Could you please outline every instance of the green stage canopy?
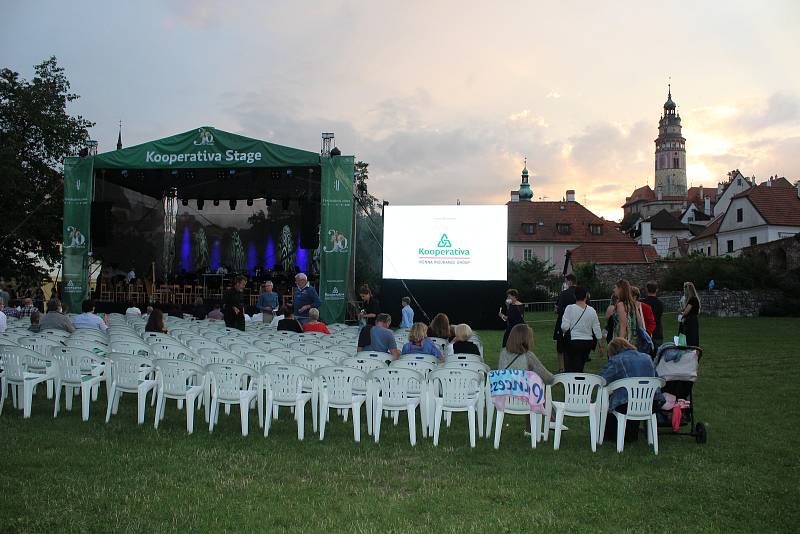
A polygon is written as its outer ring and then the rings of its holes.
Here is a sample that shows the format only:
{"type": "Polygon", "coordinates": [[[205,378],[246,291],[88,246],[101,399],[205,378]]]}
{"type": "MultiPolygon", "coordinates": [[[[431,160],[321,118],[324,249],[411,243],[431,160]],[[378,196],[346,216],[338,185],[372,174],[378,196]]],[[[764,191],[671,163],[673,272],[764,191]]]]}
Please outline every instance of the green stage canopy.
{"type": "Polygon", "coordinates": [[[321,236],[341,234],[345,237],[334,248],[321,243],[320,281],[321,315],[325,322],[341,322],[345,318],[351,253],[353,200],[352,196],[354,161],[352,156],[321,156],[316,153],[278,145],[207,127],[201,127],[193,130],[128,148],[86,157],[70,157],[65,160],[64,173],[65,184],[64,199],[63,298],[71,311],[77,311],[88,294],[88,260],[91,243],[90,229],[91,203],[93,197],[95,170],[102,169],[140,170],[213,169],[318,166],[321,172],[321,236]]]}

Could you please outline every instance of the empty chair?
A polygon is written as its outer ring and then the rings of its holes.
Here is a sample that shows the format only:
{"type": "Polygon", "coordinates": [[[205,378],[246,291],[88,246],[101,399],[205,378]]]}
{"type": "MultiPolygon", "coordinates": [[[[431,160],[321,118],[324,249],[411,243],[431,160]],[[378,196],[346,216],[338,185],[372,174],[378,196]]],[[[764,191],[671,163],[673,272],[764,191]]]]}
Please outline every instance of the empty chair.
{"type": "Polygon", "coordinates": [[[451,368],[443,368],[431,372],[428,378],[433,395],[434,409],[434,446],[438,445],[441,422],[443,412],[467,412],[468,418],[470,446],[474,448],[476,443],[476,408],[483,392],[482,385],[482,379],[479,373],[465,369],[451,368]]]}
{"type": "Polygon", "coordinates": [[[270,355],[271,354],[277,355],[289,361],[290,361],[296,357],[307,355],[301,351],[295,349],[287,348],[280,348],[278,349],[274,349],[269,351],[270,355]]]}
{"type": "MultiPolygon", "coordinates": [[[[307,355],[293,357],[291,364],[297,365],[309,370],[313,375],[317,369],[328,366],[334,366],[335,362],[326,358],[307,355]]],[[[312,427],[315,433],[318,428],[318,420],[317,413],[318,409],[319,393],[316,382],[314,382],[311,392],[312,394],[312,427]]]]}
{"type": "Polygon", "coordinates": [[[156,382],[152,375],[153,370],[151,361],[147,358],[131,354],[113,353],[109,356],[110,361],[111,381],[108,392],[108,403],[106,417],[106,423],[108,423],[112,413],[117,414],[119,401],[123,393],[136,393],[138,406],[137,417],[138,424],[144,424],[146,395],[151,389],[155,395],[156,382]]]}
{"type": "Polygon", "coordinates": [[[472,362],[483,363],[483,359],[481,356],[473,354],[455,354],[453,355],[449,355],[445,357],[445,362],[449,362],[462,361],[472,362]]]}
{"type": "MultiPolygon", "coordinates": [[[[54,418],[58,415],[60,404],[61,387],[65,388],[65,402],[67,411],[72,410],[73,390],[79,388],[81,393],[81,413],[83,421],[87,421],[89,417],[90,401],[92,397],[92,390],[98,388],[103,379],[106,368],[106,360],[87,350],[71,347],[60,347],[51,349],[53,358],[58,362],[58,376],[55,382],[55,395],[54,418]]],[[[94,399],[97,396],[95,391],[94,399]]]]}
{"type": "MultiPolygon", "coordinates": [[[[375,369],[387,368],[387,364],[377,359],[369,358],[361,358],[351,357],[342,360],[341,365],[358,369],[368,374],[375,369]]],[[[367,395],[367,430],[369,435],[372,435],[373,409],[372,399],[368,393],[368,388],[365,388],[363,393],[367,395]]]]}
{"type": "Polygon", "coordinates": [[[165,399],[177,399],[179,408],[183,405],[186,412],[186,420],[187,430],[189,434],[193,433],[195,404],[197,399],[201,398],[205,387],[206,373],[203,367],[190,361],[177,359],[158,359],[153,362],[156,372],[155,379],[157,383],[157,401],[153,427],[158,428],[159,422],[165,418],[165,399]]]}
{"type": "Polygon", "coordinates": [[[294,416],[297,422],[297,433],[299,441],[304,439],[305,412],[305,406],[311,399],[311,394],[313,378],[311,371],[297,365],[289,364],[279,364],[264,366],[262,379],[267,393],[267,407],[264,418],[264,436],[268,437],[272,418],[277,419],[279,406],[289,406],[294,408],[294,416]]]}
{"type": "Polygon", "coordinates": [[[104,354],[111,351],[108,344],[97,340],[76,338],[78,339],[69,338],[64,341],[64,346],[92,351],[97,354],[104,354]]]}
{"type": "Polygon", "coordinates": [[[384,362],[387,366],[396,359],[390,354],[384,352],[366,351],[361,351],[356,354],[356,358],[366,358],[375,359],[384,362]]]}
{"type": "Polygon", "coordinates": [[[341,363],[342,361],[350,356],[348,353],[342,351],[329,349],[321,349],[313,352],[308,355],[323,357],[331,360],[337,363],[341,363]]]}
{"type": "Polygon", "coordinates": [[[71,334],[65,330],[55,329],[47,329],[39,331],[39,334],[45,336],[53,338],[61,339],[62,340],[68,338],[71,334]]]}
{"type": "Polygon", "coordinates": [[[438,366],[439,360],[434,356],[427,354],[405,354],[400,356],[399,360],[408,361],[419,361],[428,363],[434,366],[438,366]]]}
{"type": "MultiPolygon", "coordinates": [[[[612,409],[613,414],[617,419],[617,449],[619,453],[623,452],[625,427],[628,420],[646,421],[648,444],[653,446],[654,453],[658,455],[658,435],[656,415],[653,411],[653,401],[660,387],[665,387],[665,379],[654,377],[641,377],[616,380],[607,386],[606,391],[608,396],[618,389],[624,388],[627,393],[627,409],[625,414],[612,409]]],[[[601,424],[598,430],[598,436],[604,429],[606,413],[600,418],[601,424]]]]}
{"type": "Polygon", "coordinates": [[[316,351],[321,350],[324,348],[321,344],[314,342],[306,340],[306,341],[295,342],[290,344],[289,347],[291,349],[297,350],[305,354],[310,354],[316,351]]]}
{"type": "Polygon", "coordinates": [[[361,407],[365,402],[366,374],[358,369],[338,366],[318,368],[316,376],[319,382],[320,400],[320,440],[324,440],[326,424],[330,408],[342,410],[345,422],[347,419],[348,411],[352,410],[352,417],[354,437],[356,442],[360,442],[360,427],[361,407]]]}
{"type": "Polygon", "coordinates": [[[111,348],[111,353],[118,353],[135,355],[145,357],[149,357],[152,351],[150,346],[141,341],[112,341],[110,346],[111,348]]]}
{"type": "Polygon", "coordinates": [[[237,364],[241,363],[241,359],[238,355],[222,349],[203,348],[198,350],[198,354],[206,364],[237,364]]]}
{"type": "MultiPolygon", "coordinates": [[[[409,392],[410,395],[419,395],[420,399],[421,425],[424,437],[433,432],[433,415],[431,393],[426,380],[419,388],[414,388],[413,383],[409,392]]],[[[423,359],[405,358],[401,358],[392,362],[389,367],[394,369],[399,368],[412,369],[426,377],[439,366],[423,359]]]]}
{"type": "Polygon", "coordinates": [[[385,368],[372,371],[368,377],[370,381],[370,392],[373,404],[373,426],[375,443],[379,443],[382,415],[382,411],[386,409],[394,412],[407,411],[409,435],[411,445],[416,446],[416,409],[420,404],[420,397],[408,392],[418,391],[424,387],[424,378],[419,372],[409,369],[396,368],[396,369],[385,368]]]}
{"type": "Polygon", "coordinates": [[[244,357],[246,353],[256,350],[253,345],[239,342],[229,344],[227,350],[242,357],[244,357]]]}
{"type": "Polygon", "coordinates": [[[17,339],[17,344],[23,347],[28,348],[42,355],[50,355],[50,349],[53,347],[59,347],[64,346],[59,337],[58,340],[41,336],[24,336],[17,339]]]}
{"type": "Polygon", "coordinates": [[[201,349],[207,348],[219,350],[224,350],[224,347],[215,341],[207,339],[194,337],[186,341],[186,346],[190,349],[195,351],[199,351],[201,349]]]}
{"type": "Polygon", "coordinates": [[[478,400],[477,408],[478,420],[478,436],[484,437],[484,410],[486,410],[485,434],[488,439],[491,432],[491,425],[494,409],[494,405],[492,401],[487,382],[488,378],[489,368],[485,363],[475,361],[458,359],[456,360],[446,360],[443,367],[446,368],[458,368],[467,369],[479,373],[482,380],[481,384],[483,393],[478,400]]]}
{"type": "MultiPolygon", "coordinates": [[[[554,451],[559,448],[564,417],[589,417],[591,451],[596,451],[597,433],[601,391],[606,381],[600,376],[584,373],[563,373],[555,376],[553,384],[547,387],[546,400],[547,406],[546,410],[548,422],[551,410],[555,408],[555,424],[554,451]],[[552,399],[552,389],[559,384],[563,385],[564,391],[564,401],[556,401],[552,399]]],[[[549,423],[545,428],[545,440],[549,432],[549,423]]]]}
{"type": "Polygon", "coordinates": [[[217,423],[220,403],[229,406],[239,404],[242,436],[247,436],[249,431],[249,413],[251,401],[257,400],[258,388],[251,388],[251,380],[259,378],[254,370],[244,365],[236,364],[216,363],[207,366],[208,378],[210,382],[211,398],[206,410],[210,410],[209,419],[209,432],[213,431],[214,425],[217,423]]]}
{"type": "Polygon", "coordinates": [[[184,346],[174,342],[170,343],[159,342],[151,344],[153,359],[178,359],[192,361],[199,359],[191,350],[184,346]]]}
{"type": "Polygon", "coordinates": [[[428,339],[439,349],[441,354],[446,354],[447,350],[447,346],[449,345],[449,341],[446,339],[438,337],[429,337],[428,339]]]}
{"type": "Polygon", "coordinates": [[[168,334],[159,332],[146,332],[142,334],[142,339],[147,343],[153,345],[153,344],[170,343],[178,343],[178,340],[172,336],[168,334]]]}
{"type": "Polygon", "coordinates": [[[259,339],[253,343],[253,346],[258,349],[266,352],[270,352],[277,349],[286,348],[285,344],[278,341],[259,339]]]}
{"type": "Polygon", "coordinates": [[[0,380],[0,414],[1,414],[8,386],[12,386],[12,400],[15,407],[19,408],[18,390],[22,387],[22,405],[24,418],[29,418],[31,414],[33,392],[36,385],[40,383],[57,380],[58,374],[58,362],[50,356],[45,356],[30,349],[18,346],[2,345],[0,349],[0,365],[3,370],[0,380]]]}
{"type": "Polygon", "coordinates": [[[288,363],[281,357],[273,354],[255,353],[249,353],[245,358],[243,364],[248,366],[258,371],[266,365],[284,364],[288,363]]]}

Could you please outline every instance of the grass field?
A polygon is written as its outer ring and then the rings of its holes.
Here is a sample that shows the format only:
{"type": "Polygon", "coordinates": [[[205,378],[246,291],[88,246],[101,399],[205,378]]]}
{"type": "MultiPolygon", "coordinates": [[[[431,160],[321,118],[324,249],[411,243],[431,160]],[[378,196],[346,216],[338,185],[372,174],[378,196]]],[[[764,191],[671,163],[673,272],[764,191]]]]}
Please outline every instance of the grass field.
{"type": "MultiPolygon", "coordinates": [[[[489,440],[480,440],[473,451],[468,444],[466,417],[455,417],[436,449],[428,438],[410,448],[404,417],[397,427],[385,422],[379,445],[364,433],[360,444],[353,443],[351,426],[332,416],[324,443],[312,431],[308,416],[305,442],[299,442],[289,412],[285,410],[266,440],[252,419],[250,436],[241,438],[237,411],[222,416],[212,436],[199,422],[194,435],[186,435],[184,415],[170,402],[165,422],[155,431],[152,426],[153,409],[148,406],[147,425],[136,427],[135,397],[124,396],[118,413],[106,426],[104,397],[92,405],[92,420],[82,424],[79,408],[52,420],[52,402],[36,399],[31,420],[24,420],[8,401],[1,417],[0,524],[1,531],[61,532],[74,531],[354,531],[515,532],[539,530],[554,531],[785,531],[797,529],[800,473],[797,406],[800,323],[797,319],[701,319],[701,339],[706,351],[696,392],[696,414],[711,426],[708,444],[698,445],[690,438],[661,434],[659,456],[649,451],[645,440],[627,446],[621,456],[608,441],[594,455],[589,448],[587,423],[570,419],[559,451],[552,451],[552,440],[533,450],[523,434],[523,417],[507,417],[500,451],[494,451],[489,440]]],[[[528,316],[537,336],[536,352],[550,369],[556,369],[550,313],[528,316]]],[[[482,332],[489,363],[496,363],[501,332],[482,332]]],[[[596,357],[587,368],[593,372],[603,365],[596,357]]],[[[675,332],[676,324],[667,322],[665,332],[675,332]]]]}

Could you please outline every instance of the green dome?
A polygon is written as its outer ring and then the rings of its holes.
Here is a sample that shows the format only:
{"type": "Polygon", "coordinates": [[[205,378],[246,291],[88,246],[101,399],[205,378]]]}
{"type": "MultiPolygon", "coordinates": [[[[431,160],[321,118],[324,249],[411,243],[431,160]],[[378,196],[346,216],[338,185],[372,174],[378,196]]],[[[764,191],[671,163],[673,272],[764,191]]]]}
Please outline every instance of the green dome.
{"type": "Polygon", "coordinates": [[[529,172],[526,166],[525,166],[522,171],[522,176],[528,176],[529,174],[529,172]]]}
{"type": "Polygon", "coordinates": [[[675,110],[676,106],[675,102],[670,98],[668,98],[664,105],[664,109],[667,110],[675,110]]]}
{"type": "Polygon", "coordinates": [[[520,187],[518,194],[520,200],[531,200],[533,197],[533,193],[528,183],[523,183],[520,187]]]}

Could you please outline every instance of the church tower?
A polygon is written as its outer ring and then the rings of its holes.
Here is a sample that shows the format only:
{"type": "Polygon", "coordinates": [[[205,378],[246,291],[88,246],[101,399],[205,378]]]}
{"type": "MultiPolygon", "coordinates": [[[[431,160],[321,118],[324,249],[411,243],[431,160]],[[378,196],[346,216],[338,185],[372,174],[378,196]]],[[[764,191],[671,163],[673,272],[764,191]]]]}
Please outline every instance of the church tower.
{"type": "Polygon", "coordinates": [[[668,98],[663,107],[663,114],[659,121],[659,134],[655,142],[655,192],[664,196],[686,196],[687,190],[685,140],[681,132],[682,128],[680,116],[676,111],[676,105],[671,96],[671,86],[668,86],[668,98]]]}
{"type": "Polygon", "coordinates": [[[533,198],[533,193],[531,188],[529,184],[529,172],[527,168],[527,158],[525,158],[524,168],[523,168],[521,176],[521,182],[519,190],[519,201],[529,201],[533,198]]]}

